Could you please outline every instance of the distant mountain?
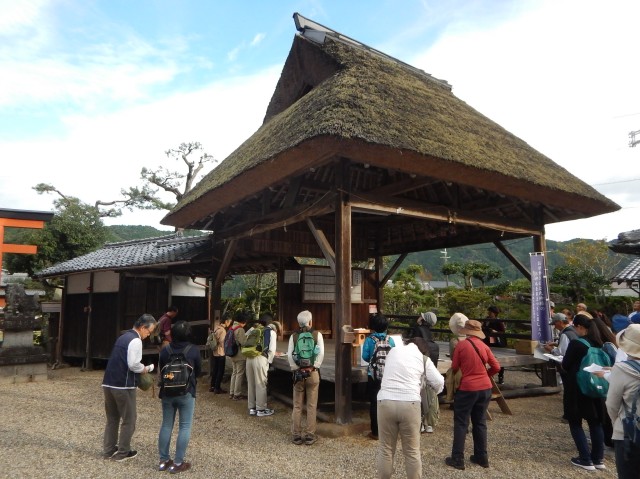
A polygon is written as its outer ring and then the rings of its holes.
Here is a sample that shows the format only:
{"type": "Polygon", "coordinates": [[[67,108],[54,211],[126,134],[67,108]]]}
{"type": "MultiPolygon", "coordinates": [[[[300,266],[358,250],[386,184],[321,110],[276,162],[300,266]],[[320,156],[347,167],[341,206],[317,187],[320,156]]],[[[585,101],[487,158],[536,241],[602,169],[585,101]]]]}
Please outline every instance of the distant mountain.
{"type": "MultiPolygon", "coordinates": [[[[447,249],[447,261],[454,262],[461,262],[476,261],[486,263],[501,270],[503,275],[498,281],[522,279],[522,275],[505,255],[491,243],[447,249]]],[[[441,270],[445,260],[444,250],[435,250],[408,254],[402,265],[402,269],[412,264],[422,265],[432,280],[444,280],[441,270]]],[[[139,239],[149,238],[171,234],[174,230],[160,230],[150,226],[113,225],[107,227],[111,235],[110,242],[118,242],[139,239]]],[[[503,242],[505,246],[528,270],[530,267],[530,255],[533,251],[533,241],[530,237],[503,242]]],[[[551,240],[547,240],[547,269],[550,273],[565,262],[558,253],[562,251],[571,243],[575,241],[558,242],[551,240]]],[[[184,232],[185,236],[192,236],[206,234],[200,231],[188,230],[184,232]]]]}
{"type": "MultiPolygon", "coordinates": [[[[465,262],[474,261],[486,263],[501,270],[503,275],[498,281],[522,279],[522,274],[500,250],[499,251],[493,243],[446,249],[447,262],[465,262]]],[[[426,272],[431,275],[433,280],[441,280],[445,279],[441,269],[445,261],[445,255],[444,250],[435,250],[409,254],[402,264],[401,269],[411,264],[415,264],[423,266],[426,272]]],[[[530,267],[530,255],[533,251],[533,241],[530,237],[503,242],[505,246],[528,270],[530,267]]],[[[565,262],[558,253],[562,251],[573,241],[561,242],[547,240],[547,269],[550,273],[565,262]]]]}

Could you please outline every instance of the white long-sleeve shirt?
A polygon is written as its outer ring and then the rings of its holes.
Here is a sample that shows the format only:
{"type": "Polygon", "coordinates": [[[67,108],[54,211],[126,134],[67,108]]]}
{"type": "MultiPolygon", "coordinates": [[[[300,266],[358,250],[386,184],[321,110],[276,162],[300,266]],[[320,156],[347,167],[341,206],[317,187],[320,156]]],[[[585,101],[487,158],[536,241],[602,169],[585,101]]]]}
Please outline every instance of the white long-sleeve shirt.
{"type": "Polygon", "coordinates": [[[439,394],[444,388],[444,377],[440,374],[431,360],[423,355],[415,344],[410,343],[402,347],[392,348],[387,355],[385,362],[384,371],[380,390],[377,396],[378,400],[413,401],[420,401],[420,391],[423,377],[428,385],[439,394]]]}
{"type": "Polygon", "coordinates": [[[128,345],[127,354],[127,363],[130,370],[136,373],[142,373],[146,367],[142,363],[142,341],[140,337],[132,339],[128,345]]]}

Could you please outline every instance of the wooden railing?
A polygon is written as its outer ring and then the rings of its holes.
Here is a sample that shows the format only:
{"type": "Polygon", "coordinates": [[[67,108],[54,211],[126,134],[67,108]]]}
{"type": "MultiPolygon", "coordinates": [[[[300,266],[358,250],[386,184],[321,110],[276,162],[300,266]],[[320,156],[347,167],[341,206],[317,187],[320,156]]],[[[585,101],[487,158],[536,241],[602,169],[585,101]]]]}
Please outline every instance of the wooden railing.
{"type": "MultiPolygon", "coordinates": [[[[531,328],[530,324],[530,320],[516,319],[499,318],[499,320],[505,323],[507,327],[507,332],[503,333],[490,333],[489,336],[494,337],[502,336],[508,340],[524,339],[531,340],[531,332],[509,332],[509,325],[513,325],[511,329],[521,330],[526,330],[531,328]]],[[[398,321],[411,323],[415,323],[416,315],[404,315],[386,314],[385,316],[391,321],[398,321]]],[[[432,327],[431,329],[433,333],[437,333],[436,338],[441,340],[445,339],[452,334],[448,327],[444,328],[432,327]],[[440,337],[437,336],[439,333],[440,337]]],[[[402,332],[412,330],[411,326],[394,326],[389,327],[390,330],[402,332]]],[[[438,322],[443,321],[448,325],[449,317],[438,317],[438,322]]],[[[469,318],[483,323],[486,319],[469,318]]]]}

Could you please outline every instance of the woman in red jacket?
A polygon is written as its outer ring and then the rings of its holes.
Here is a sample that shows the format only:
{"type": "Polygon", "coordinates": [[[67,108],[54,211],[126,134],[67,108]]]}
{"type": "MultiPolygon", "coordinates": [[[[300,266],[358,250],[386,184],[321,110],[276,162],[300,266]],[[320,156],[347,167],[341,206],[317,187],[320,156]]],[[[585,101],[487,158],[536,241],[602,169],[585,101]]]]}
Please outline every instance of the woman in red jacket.
{"type": "Polygon", "coordinates": [[[470,319],[458,333],[467,335],[466,340],[460,342],[455,349],[452,364],[453,372],[460,370],[462,374],[460,386],[454,396],[454,435],[451,456],[446,458],[445,463],[450,466],[461,470],[465,469],[464,455],[465,441],[470,419],[472,424],[472,434],[474,445],[474,454],[470,456],[470,461],[488,469],[486,411],[491,398],[492,388],[490,377],[500,372],[500,365],[488,346],[482,341],[485,337],[480,322],[470,319]],[[490,368],[485,367],[488,363],[490,368]]]}

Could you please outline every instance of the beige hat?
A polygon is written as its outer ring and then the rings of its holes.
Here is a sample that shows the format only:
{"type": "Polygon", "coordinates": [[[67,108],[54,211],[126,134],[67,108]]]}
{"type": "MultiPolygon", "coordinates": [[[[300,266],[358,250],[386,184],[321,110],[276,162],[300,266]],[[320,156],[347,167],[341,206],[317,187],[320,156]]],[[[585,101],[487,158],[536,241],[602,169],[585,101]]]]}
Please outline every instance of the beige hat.
{"type": "Polygon", "coordinates": [[[464,334],[468,336],[474,336],[484,340],[485,335],[482,331],[482,326],[480,322],[475,320],[468,320],[463,328],[459,332],[460,334],[464,334]]]}
{"type": "Polygon", "coordinates": [[[621,349],[630,356],[636,358],[640,358],[640,324],[631,324],[617,334],[617,340],[619,348],[621,349]]]}
{"type": "Polygon", "coordinates": [[[464,334],[459,332],[464,327],[468,319],[463,313],[457,313],[453,314],[450,319],[449,324],[450,329],[455,335],[464,334]]]}

